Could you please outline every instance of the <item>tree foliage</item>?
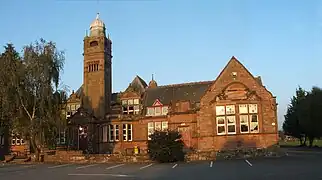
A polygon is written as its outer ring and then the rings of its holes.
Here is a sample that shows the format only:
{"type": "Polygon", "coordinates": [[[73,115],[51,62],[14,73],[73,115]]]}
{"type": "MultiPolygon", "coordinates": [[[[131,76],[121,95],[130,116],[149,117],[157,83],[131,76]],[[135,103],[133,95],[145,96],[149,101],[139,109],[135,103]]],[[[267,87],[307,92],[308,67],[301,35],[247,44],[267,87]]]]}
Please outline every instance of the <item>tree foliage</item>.
{"type": "Polygon", "coordinates": [[[181,135],[179,132],[175,131],[156,131],[148,137],[152,138],[148,142],[148,150],[150,158],[155,161],[164,163],[165,162],[170,162],[183,161],[184,159],[184,154],[183,150],[184,144],[182,140],[181,139],[181,135]]]}
{"type": "Polygon", "coordinates": [[[12,44],[8,44],[5,48],[5,52],[0,55],[0,63],[1,67],[6,67],[0,74],[0,97],[1,101],[0,110],[0,121],[6,123],[12,133],[22,136],[29,140],[33,149],[39,152],[52,136],[55,136],[56,127],[61,121],[61,104],[66,98],[66,93],[58,89],[61,74],[64,64],[64,53],[58,50],[55,43],[46,41],[42,39],[24,47],[22,56],[17,53],[12,44]]]}
{"type": "Polygon", "coordinates": [[[293,97],[289,106],[287,110],[287,114],[285,116],[285,121],[283,124],[283,129],[286,134],[300,139],[302,145],[306,146],[306,140],[309,139],[309,146],[313,146],[314,139],[322,137],[322,110],[321,112],[322,106],[322,89],[317,87],[313,87],[311,91],[307,92],[300,87],[296,91],[296,96],[293,97]]]}

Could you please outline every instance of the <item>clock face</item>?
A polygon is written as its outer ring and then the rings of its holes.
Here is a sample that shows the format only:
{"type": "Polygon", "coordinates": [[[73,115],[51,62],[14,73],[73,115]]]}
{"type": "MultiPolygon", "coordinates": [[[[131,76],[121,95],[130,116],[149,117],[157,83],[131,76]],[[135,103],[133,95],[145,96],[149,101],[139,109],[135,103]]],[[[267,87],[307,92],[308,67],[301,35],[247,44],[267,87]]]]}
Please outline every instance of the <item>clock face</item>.
{"type": "Polygon", "coordinates": [[[216,106],[216,113],[217,117],[219,115],[225,115],[225,106],[216,106]]]}

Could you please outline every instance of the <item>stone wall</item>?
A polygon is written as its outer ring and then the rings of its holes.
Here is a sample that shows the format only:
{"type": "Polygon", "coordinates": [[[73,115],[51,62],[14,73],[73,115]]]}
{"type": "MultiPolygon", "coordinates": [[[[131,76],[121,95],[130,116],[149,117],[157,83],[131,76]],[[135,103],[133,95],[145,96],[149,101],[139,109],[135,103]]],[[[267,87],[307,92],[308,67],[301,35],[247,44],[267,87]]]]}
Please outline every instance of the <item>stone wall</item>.
{"type": "Polygon", "coordinates": [[[80,151],[50,151],[52,152],[47,152],[44,156],[44,161],[48,163],[96,163],[100,163],[131,162],[148,162],[150,161],[148,155],[133,155],[113,154],[84,154],[80,151]]]}

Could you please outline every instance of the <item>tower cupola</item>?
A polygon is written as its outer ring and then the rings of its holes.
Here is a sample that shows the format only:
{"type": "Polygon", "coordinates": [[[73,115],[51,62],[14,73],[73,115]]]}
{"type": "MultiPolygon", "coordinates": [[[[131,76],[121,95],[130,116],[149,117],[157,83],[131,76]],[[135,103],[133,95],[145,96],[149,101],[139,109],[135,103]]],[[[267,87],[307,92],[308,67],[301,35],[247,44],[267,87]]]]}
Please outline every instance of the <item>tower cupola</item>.
{"type": "Polygon", "coordinates": [[[99,36],[104,35],[105,37],[105,32],[106,28],[104,23],[99,17],[99,13],[97,13],[97,15],[94,21],[91,23],[90,28],[90,36],[99,36]]]}

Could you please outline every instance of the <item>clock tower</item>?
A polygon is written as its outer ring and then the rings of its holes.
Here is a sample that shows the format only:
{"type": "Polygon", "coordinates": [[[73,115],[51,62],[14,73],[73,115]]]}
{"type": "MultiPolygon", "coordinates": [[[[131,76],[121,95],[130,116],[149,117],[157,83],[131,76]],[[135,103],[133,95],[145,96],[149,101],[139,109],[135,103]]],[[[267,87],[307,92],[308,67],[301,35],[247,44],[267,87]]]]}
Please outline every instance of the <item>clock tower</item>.
{"type": "Polygon", "coordinates": [[[112,72],[111,74],[112,55],[111,50],[112,42],[109,37],[110,36],[106,37],[106,28],[104,22],[99,18],[99,14],[97,14],[96,19],[91,23],[90,27],[90,31],[89,35],[86,35],[84,39],[84,73],[83,82],[84,86],[83,93],[84,93],[83,100],[83,107],[90,111],[94,113],[94,116],[100,119],[104,118],[105,114],[110,111],[110,106],[112,90],[112,72]]]}

